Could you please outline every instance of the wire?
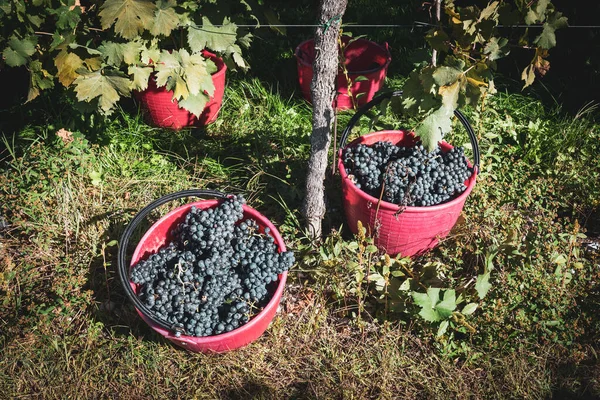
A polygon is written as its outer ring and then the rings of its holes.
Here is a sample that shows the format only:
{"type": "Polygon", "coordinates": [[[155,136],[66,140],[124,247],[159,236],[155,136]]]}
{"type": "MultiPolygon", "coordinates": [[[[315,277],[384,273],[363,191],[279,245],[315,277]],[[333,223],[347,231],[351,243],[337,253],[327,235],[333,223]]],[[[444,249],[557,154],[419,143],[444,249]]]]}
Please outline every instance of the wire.
{"type": "MultiPolygon", "coordinates": [[[[342,27],[359,28],[404,28],[427,27],[436,27],[439,25],[420,21],[415,21],[411,24],[360,24],[346,23],[341,25],[342,27]]],[[[324,27],[326,24],[258,24],[254,25],[250,24],[241,24],[235,26],[242,28],[302,28],[304,27],[309,28],[324,27]]],[[[498,28],[526,28],[543,29],[544,25],[497,25],[498,28]]],[[[567,28],[600,29],[600,25],[569,25],[564,28],[567,28]]],[[[194,28],[208,31],[208,30],[198,25],[189,25],[194,28]]],[[[219,24],[211,26],[215,27],[221,27],[228,26],[228,24],[219,24]]]]}

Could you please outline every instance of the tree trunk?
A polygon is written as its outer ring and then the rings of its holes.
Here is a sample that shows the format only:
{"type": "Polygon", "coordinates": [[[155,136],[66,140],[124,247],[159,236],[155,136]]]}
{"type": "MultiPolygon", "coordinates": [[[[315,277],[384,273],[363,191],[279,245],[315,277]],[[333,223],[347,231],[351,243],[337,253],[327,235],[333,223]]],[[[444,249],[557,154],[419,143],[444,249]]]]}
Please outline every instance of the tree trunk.
{"type": "MultiPolygon", "coordinates": [[[[435,20],[437,25],[439,26],[441,18],[441,1],[443,0],[434,0],[435,14],[436,19],[435,20]]],[[[437,65],[437,50],[433,49],[432,54],[432,64],[435,68],[437,65]]]]}
{"type": "Polygon", "coordinates": [[[325,213],[325,198],[324,183],[327,164],[328,153],[331,141],[331,126],[334,116],[334,111],[332,105],[335,93],[335,82],[338,69],[338,46],[337,41],[341,20],[347,5],[347,0],[320,0],[319,19],[321,26],[316,29],[315,36],[315,57],[313,65],[313,76],[311,84],[311,92],[313,108],[313,119],[311,139],[311,151],[308,166],[306,192],[303,209],[309,235],[313,238],[320,238],[322,233],[321,223],[325,213]]]}

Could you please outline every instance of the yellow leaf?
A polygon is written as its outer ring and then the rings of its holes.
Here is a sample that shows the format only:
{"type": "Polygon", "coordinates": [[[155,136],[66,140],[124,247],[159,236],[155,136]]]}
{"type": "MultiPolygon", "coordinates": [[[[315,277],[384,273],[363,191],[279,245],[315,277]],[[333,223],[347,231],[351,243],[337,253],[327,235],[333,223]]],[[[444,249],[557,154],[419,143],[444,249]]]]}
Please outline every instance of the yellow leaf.
{"type": "Polygon", "coordinates": [[[467,81],[471,84],[478,87],[482,86],[486,87],[489,85],[483,81],[479,80],[476,79],[471,77],[467,77],[467,81]]]}
{"type": "Polygon", "coordinates": [[[70,86],[77,77],[79,77],[79,73],[74,72],[83,65],[83,61],[80,57],[73,53],[70,53],[63,49],[58,55],[55,60],[55,65],[57,68],[58,72],[57,76],[60,82],[66,87],[70,86]]]}

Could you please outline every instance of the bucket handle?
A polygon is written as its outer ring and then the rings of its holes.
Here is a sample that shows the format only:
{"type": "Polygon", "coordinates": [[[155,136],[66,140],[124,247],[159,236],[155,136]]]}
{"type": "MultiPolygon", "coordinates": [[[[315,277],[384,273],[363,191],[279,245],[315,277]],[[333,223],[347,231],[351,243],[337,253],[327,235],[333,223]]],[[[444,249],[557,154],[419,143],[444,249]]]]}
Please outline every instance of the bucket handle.
{"type": "MultiPolygon", "coordinates": [[[[342,133],[339,148],[341,150],[346,146],[346,142],[352,130],[361,117],[374,107],[375,107],[387,99],[398,96],[402,96],[403,91],[401,90],[390,92],[386,92],[377,96],[369,102],[360,107],[355,114],[350,120],[342,133]]],[[[473,166],[476,171],[479,172],[480,156],[480,152],[477,138],[472,127],[465,116],[459,110],[455,110],[454,114],[462,124],[468,133],[472,147],[474,161],[473,166]]]]}
{"type": "Polygon", "coordinates": [[[189,197],[211,197],[221,199],[227,199],[226,195],[218,191],[203,189],[189,189],[166,195],[156,200],[145,207],[135,216],[126,228],[120,239],[118,254],[118,271],[120,279],[126,295],[135,306],[139,310],[151,321],[162,328],[176,333],[183,333],[184,329],[161,319],[153,315],[152,311],[147,308],[139,299],[131,287],[129,276],[129,267],[126,261],[126,252],[132,233],[142,220],[152,211],[156,208],[168,202],[179,199],[189,197]]]}

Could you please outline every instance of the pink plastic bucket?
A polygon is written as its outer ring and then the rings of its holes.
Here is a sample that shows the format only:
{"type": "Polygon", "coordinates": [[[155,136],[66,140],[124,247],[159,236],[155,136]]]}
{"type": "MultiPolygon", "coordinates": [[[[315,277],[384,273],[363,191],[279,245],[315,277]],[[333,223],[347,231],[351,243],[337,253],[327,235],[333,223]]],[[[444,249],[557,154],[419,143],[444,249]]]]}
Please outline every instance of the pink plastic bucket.
{"type": "Polygon", "coordinates": [[[185,109],[179,107],[177,100],[173,100],[173,91],[167,91],[165,87],[157,88],[153,75],[149,80],[148,88],[144,91],[140,92],[136,92],[135,96],[140,103],[143,110],[146,115],[149,122],[154,126],[179,130],[186,127],[199,126],[205,126],[215,121],[221,108],[224,93],[226,73],[227,68],[223,60],[212,53],[204,50],[203,55],[211,59],[217,65],[217,71],[211,76],[215,87],[214,93],[199,118],[194,115],[185,109]]]}
{"type": "MultiPolygon", "coordinates": [[[[148,309],[137,299],[138,286],[129,280],[129,269],[139,261],[155,253],[171,240],[171,231],[182,221],[192,206],[202,209],[214,207],[218,204],[219,200],[203,200],[186,204],[171,211],[150,227],[138,244],[132,257],[129,267],[126,266],[124,252],[133,229],[150,211],[166,202],[179,198],[191,196],[211,196],[224,197],[221,193],[209,191],[188,190],[161,198],[140,211],[128,227],[121,240],[119,252],[119,271],[122,283],[130,300],[135,304],[138,313],[151,328],[175,344],[194,352],[213,353],[221,353],[240,348],[252,342],[262,335],[274,317],[278,307],[286,282],[287,272],[280,274],[277,282],[272,283],[273,295],[268,304],[248,322],[235,330],[214,336],[198,337],[183,335],[177,336],[174,329],[164,326],[166,322],[157,321],[148,309]]],[[[284,242],[276,228],[266,217],[250,207],[244,205],[244,219],[253,219],[258,223],[263,233],[265,227],[270,228],[270,234],[275,240],[280,252],[286,251],[284,242]]]]}
{"type": "MultiPolygon", "coordinates": [[[[388,44],[381,45],[365,39],[357,39],[349,43],[350,37],[344,36],[342,40],[346,45],[344,52],[344,57],[348,75],[352,82],[351,92],[358,107],[370,101],[378,90],[383,86],[388,67],[391,61],[391,55],[388,48],[388,44]],[[367,79],[360,79],[361,76],[367,79]]],[[[313,74],[313,63],[315,56],[314,39],[310,39],[298,45],[295,51],[297,63],[299,83],[303,97],[310,102],[311,98],[310,86],[313,74]]],[[[336,79],[336,89],[338,93],[336,107],[338,109],[349,109],[354,108],[352,99],[348,94],[348,81],[340,69],[336,79]]]]}
{"type": "MultiPolygon", "coordinates": [[[[338,166],[342,180],[343,204],[348,225],[353,234],[358,232],[358,221],[361,221],[363,225],[374,238],[375,245],[392,256],[399,254],[409,257],[422,254],[435,247],[450,231],[455,225],[469,194],[475,185],[479,162],[479,154],[477,140],[466,118],[459,111],[457,116],[466,127],[471,139],[475,160],[473,175],[465,181],[466,190],[454,199],[438,205],[425,207],[404,207],[377,199],[358,188],[348,176],[343,164],[342,154],[345,147],[355,146],[361,143],[369,145],[379,141],[387,141],[398,145],[413,146],[416,141],[414,134],[404,131],[380,131],[361,136],[345,146],[345,142],[352,128],[362,114],[375,104],[367,104],[352,118],[343,134],[338,155],[338,166]]],[[[444,153],[453,148],[447,142],[440,142],[439,146],[444,153]]],[[[378,98],[372,102],[378,104],[385,98],[391,98],[390,94],[378,98]]]]}

